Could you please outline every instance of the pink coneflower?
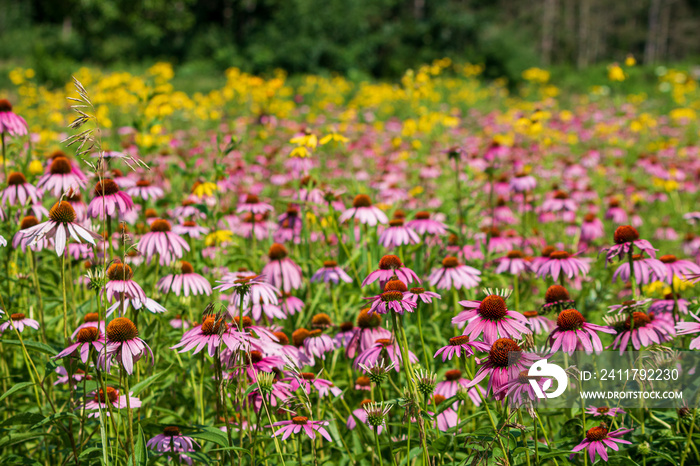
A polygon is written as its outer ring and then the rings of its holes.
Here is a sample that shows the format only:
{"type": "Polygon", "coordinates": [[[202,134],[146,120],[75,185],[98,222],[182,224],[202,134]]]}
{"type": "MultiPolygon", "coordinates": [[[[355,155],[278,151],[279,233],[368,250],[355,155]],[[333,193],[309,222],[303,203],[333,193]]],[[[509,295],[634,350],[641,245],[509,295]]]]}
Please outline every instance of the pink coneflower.
{"type": "Polygon", "coordinates": [[[56,372],[58,375],[56,382],[54,382],[54,385],[68,384],[70,378],[74,383],[74,389],[77,389],[78,383],[82,382],[85,379],[92,380],[92,376],[86,373],[81,369],[76,369],[70,376],[64,366],[60,366],[56,368],[56,372]]]}
{"type": "Polygon", "coordinates": [[[544,212],[575,212],[578,207],[576,202],[572,199],[569,196],[565,191],[560,190],[553,192],[551,197],[543,202],[540,209],[544,212]]]}
{"type": "Polygon", "coordinates": [[[206,214],[199,209],[195,200],[187,199],[182,202],[180,206],[176,207],[172,210],[171,217],[183,220],[191,218],[204,219],[206,218],[206,214]]]}
{"type": "Polygon", "coordinates": [[[603,351],[603,346],[597,332],[616,334],[613,328],[587,323],[579,311],[572,309],[562,310],[557,319],[557,326],[550,335],[548,341],[551,347],[551,352],[556,352],[561,348],[567,354],[572,355],[580,342],[587,354],[595,353],[598,354],[603,351]]]}
{"type": "Polygon", "coordinates": [[[241,362],[245,366],[245,370],[250,380],[258,380],[257,376],[259,372],[268,373],[272,372],[276,369],[281,371],[286,362],[280,357],[271,355],[266,355],[262,352],[257,350],[253,350],[243,354],[238,354],[232,353],[228,362],[230,366],[234,366],[235,370],[228,376],[234,380],[243,372],[240,367],[241,362]],[[235,361],[239,356],[242,361],[235,361]]]}
{"type": "Polygon", "coordinates": [[[0,193],[2,203],[12,206],[16,204],[18,200],[20,205],[24,205],[29,199],[35,204],[39,202],[39,199],[36,188],[32,184],[28,183],[24,175],[18,172],[13,172],[8,175],[7,182],[8,186],[0,193]]]}
{"type": "Polygon", "coordinates": [[[269,262],[263,269],[262,274],[269,279],[271,284],[284,291],[289,292],[293,289],[299,289],[302,285],[302,273],[301,268],[288,257],[287,249],[282,245],[278,243],[273,243],[268,252],[269,262]]]}
{"type": "Polygon", "coordinates": [[[85,242],[95,245],[95,239],[103,239],[102,236],[90,231],[75,223],[76,215],[71,205],[65,201],[59,201],[50,210],[48,220],[23,231],[28,244],[35,240],[48,239],[54,239],[54,244],[55,250],[58,256],[62,256],[65,250],[69,235],[76,241],[80,243],[85,242]]]}
{"type": "Polygon", "coordinates": [[[497,260],[500,263],[494,272],[496,274],[500,274],[505,272],[513,275],[517,275],[530,270],[530,264],[521,250],[512,250],[505,256],[497,260]]]}
{"type": "Polygon", "coordinates": [[[243,203],[239,204],[236,211],[238,213],[249,212],[253,214],[263,214],[272,211],[273,207],[269,204],[261,202],[257,195],[252,194],[248,194],[245,199],[243,203]]]}
{"type": "Polygon", "coordinates": [[[583,221],[581,225],[581,240],[585,242],[591,242],[597,239],[604,237],[605,235],[604,227],[602,222],[594,213],[589,213],[584,216],[583,221]]]}
{"type": "Polygon", "coordinates": [[[540,264],[537,270],[537,276],[543,278],[548,275],[556,282],[561,273],[571,279],[581,275],[585,276],[590,269],[590,264],[584,259],[580,259],[571,254],[566,251],[555,251],[550,254],[548,259],[540,264]]]}
{"type": "Polygon", "coordinates": [[[619,429],[611,432],[605,427],[600,426],[591,428],[587,431],[585,439],[578,445],[571,450],[575,453],[584,449],[588,452],[591,463],[595,463],[596,453],[600,456],[603,461],[608,462],[607,447],[611,448],[616,451],[619,449],[618,443],[623,444],[631,444],[632,442],[618,438],[627,433],[632,431],[632,429],[619,429]]]}
{"type": "Polygon", "coordinates": [[[343,393],[341,389],[337,387],[331,382],[327,380],[319,378],[314,374],[309,372],[303,372],[299,373],[294,373],[293,376],[282,380],[290,382],[290,391],[295,392],[298,388],[302,388],[309,396],[312,392],[312,389],[317,391],[320,397],[325,397],[331,395],[336,397],[343,393]]]}
{"type": "Polygon", "coordinates": [[[170,222],[163,219],[156,219],[151,224],[150,232],[143,235],[137,246],[139,251],[146,256],[146,260],[149,264],[155,254],[158,252],[160,265],[167,265],[183,257],[184,251],[189,251],[190,247],[184,239],[172,232],[170,222]]]}
{"type": "Polygon", "coordinates": [[[690,303],[688,300],[678,297],[676,301],[673,294],[668,294],[662,299],[654,300],[649,307],[649,312],[660,313],[668,313],[672,312],[677,303],[677,310],[681,313],[688,314],[688,307],[690,303]]]}
{"type": "Polygon", "coordinates": [[[529,311],[526,311],[522,313],[526,319],[526,324],[532,329],[532,333],[535,334],[549,333],[556,327],[556,323],[550,319],[540,315],[537,311],[533,310],[529,311]]]}
{"type": "Polygon", "coordinates": [[[420,235],[432,235],[441,236],[447,233],[447,228],[445,224],[439,221],[430,218],[430,213],[426,211],[420,211],[415,214],[414,219],[406,223],[407,227],[412,229],[420,235]]]}
{"type": "Polygon", "coordinates": [[[106,327],[106,359],[113,358],[122,365],[127,374],[132,374],[134,362],[138,361],[148,351],[153,362],[153,354],[150,348],[142,339],[138,337],[138,330],[132,321],[125,317],[119,317],[112,320],[106,327]]]}
{"type": "Polygon", "coordinates": [[[608,209],[605,214],[605,219],[610,220],[615,224],[623,224],[628,221],[628,217],[627,213],[624,209],[620,207],[620,202],[616,199],[610,200],[608,209]]]}
{"type": "Polygon", "coordinates": [[[76,351],[80,351],[80,358],[83,363],[87,364],[90,352],[93,347],[98,355],[101,352],[105,344],[105,340],[104,336],[97,327],[87,327],[78,331],[75,343],[69,346],[55,356],[54,358],[61,358],[73,355],[76,351]]]}
{"type": "Polygon", "coordinates": [[[114,409],[125,409],[128,405],[132,408],[141,408],[141,401],[136,397],[131,396],[131,392],[129,395],[129,403],[127,404],[126,395],[120,395],[118,390],[112,387],[106,387],[106,393],[101,389],[92,393],[91,395],[92,399],[88,401],[84,404],[84,409],[94,411],[87,416],[90,417],[99,417],[101,411],[107,415],[105,416],[110,416],[109,409],[106,403],[109,402],[114,409]]]}
{"type": "Polygon", "coordinates": [[[274,436],[282,435],[282,440],[285,440],[293,434],[298,434],[303,430],[306,435],[313,440],[316,438],[316,432],[323,436],[327,441],[331,442],[332,438],[323,426],[328,425],[328,421],[313,421],[303,416],[294,416],[291,420],[283,421],[279,421],[273,424],[272,427],[283,426],[273,433],[274,436]]]}
{"type": "Polygon", "coordinates": [[[14,236],[12,242],[12,247],[15,249],[21,247],[23,253],[26,252],[27,244],[33,251],[38,252],[44,249],[48,243],[46,239],[44,238],[37,239],[30,244],[29,240],[26,236],[26,230],[27,230],[39,224],[39,220],[33,215],[25,216],[20,223],[20,228],[14,236]]]}
{"type": "Polygon", "coordinates": [[[310,280],[313,283],[321,281],[325,283],[331,282],[337,284],[341,281],[348,283],[352,283],[352,279],[343,269],[339,267],[336,261],[328,260],[330,261],[324,261],[323,266],[314,273],[310,280]]]}
{"type": "Polygon", "coordinates": [[[325,360],[326,353],[331,352],[336,348],[331,337],[323,332],[321,329],[313,329],[315,330],[310,330],[308,335],[303,342],[305,353],[314,357],[325,360]]]}
{"type": "Polygon", "coordinates": [[[202,324],[184,333],[180,342],[169,349],[181,348],[180,353],[194,349],[193,354],[196,354],[206,347],[208,351],[209,356],[213,357],[217,348],[221,345],[222,335],[227,330],[227,325],[222,318],[214,315],[208,315],[203,318],[202,324]]]}
{"type": "Polygon", "coordinates": [[[616,407],[611,408],[607,406],[596,407],[591,405],[586,408],[586,413],[595,417],[606,416],[615,417],[619,414],[627,414],[622,408],[616,407]]]}
{"type": "Polygon", "coordinates": [[[480,271],[472,267],[460,263],[456,257],[452,256],[447,256],[442,262],[442,267],[437,268],[432,271],[429,277],[429,284],[439,289],[449,290],[453,288],[458,289],[469,289],[477,286],[481,280],[480,271]]]}
{"type": "MultiPolygon", "coordinates": [[[[483,390],[479,385],[468,388],[470,380],[463,377],[461,371],[456,369],[454,370],[448,370],[445,374],[445,380],[438,382],[435,388],[435,393],[443,396],[446,398],[450,398],[456,395],[460,389],[467,389],[467,394],[474,405],[478,406],[481,404],[480,391],[483,395],[483,390]]],[[[456,408],[458,402],[455,402],[454,407],[456,408]]]]}
{"type": "MultiPolygon", "coordinates": [[[[632,261],[635,279],[638,284],[647,284],[658,279],[663,280],[666,275],[666,268],[661,261],[653,258],[646,258],[641,254],[633,254],[632,261]]],[[[617,269],[613,275],[612,280],[614,282],[619,278],[624,282],[630,281],[630,265],[628,261],[624,261],[617,269]]]]}
{"type": "Polygon", "coordinates": [[[509,184],[510,189],[514,192],[519,193],[526,192],[534,190],[537,184],[536,178],[532,176],[525,172],[518,172],[514,177],[510,179],[509,184]]]}
{"type": "Polygon", "coordinates": [[[381,326],[382,317],[376,313],[369,314],[370,309],[366,308],[361,310],[357,318],[357,327],[353,330],[353,334],[346,348],[346,356],[353,359],[358,351],[361,353],[367,349],[380,339],[391,339],[393,334],[381,326]]]}
{"type": "Polygon", "coordinates": [[[365,278],[361,285],[363,287],[378,280],[380,281],[380,286],[383,288],[386,282],[387,282],[394,276],[406,284],[413,283],[421,283],[417,275],[410,269],[404,266],[399,257],[395,255],[384,255],[379,263],[379,269],[372,272],[365,278]]]}
{"type": "Polygon", "coordinates": [[[25,316],[25,314],[21,313],[13,313],[8,320],[0,325],[0,334],[3,334],[6,330],[11,329],[15,329],[21,333],[27,327],[34,328],[32,329],[38,330],[40,326],[38,322],[25,316]]]}
{"type": "Polygon", "coordinates": [[[419,301],[423,303],[428,304],[432,303],[432,299],[441,299],[441,297],[438,293],[427,291],[421,287],[410,288],[405,294],[404,297],[405,300],[418,304],[419,301]]]}
{"type": "Polygon", "coordinates": [[[700,266],[688,260],[679,259],[674,255],[668,254],[670,255],[664,255],[659,257],[659,261],[663,263],[666,273],[665,275],[657,275],[658,279],[670,284],[673,282],[674,276],[682,280],[689,276],[695,275],[700,273],[700,266]]]}
{"type": "Polygon", "coordinates": [[[79,326],[76,329],[70,337],[75,339],[80,331],[85,328],[96,328],[102,333],[104,333],[105,323],[99,320],[99,313],[87,313],[83,318],[83,323],[79,326]]]}
{"type": "Polygon", "coordinates": [[[602,249],[601,252],[606,250],[606,259],[609,261],[616,257],[620,259],[631,252],[635,246],[639,251],[647,253],[651,258],[656,258],[656,249],[646,240],[640,239],[638,231],[632,225],[621,225],[615,230],[614,237],[615,245],[609,248],[602,249]]]}
{"type": "Polygon", "coordinates": [[[126,193],[133,198],[137,198],[140,197],[144,202],[150,199],[155,200],[162,198],[164,196],[164,192],[161,188],[151,185],[150,181],[144,179],[140,179],[135,185],[126,189],[126,193]]]}
{"type": "MultiPolygon", "coordinates": [[[[444,433],[457,425],[459,421],[457,412],[451,406],[436,415],[435,419],[437,428],[444,433]]],[[[436,411],[440,404],[446,401],[446,397],[440,394],[434,394],[430,400],[430,404],[435,406],[436,411]]]]}
{"type": "Polygon", "coordinates": [[[530,266],[533,272],[537,272],[537,271],[542,264],[548,260],[550,255],[558,249],[555,246],[547,245],[542,248],[539,256],[533,257],[530,262],[530,266]]]}
{"type": "Polygon", "coordinates": [[[126,298],[131,299],[137,299],[141,301],[146,301],[146,296],[139,284],[132,280],[133,276],[133,272],[130,266],[119,262],[115,262],[107,269],[107,277],[109,280],[106,284],[104,290],[108,301],[113,302],[115,297],[119,300],[126,298]]]}
{"type": "Polygon", "coordinates": [[[474,237],[485,244],[488,243],[488,251],[491,253],[506,253],[514,248],[514,244],[513,231],[502,233],[501,230],[495,227],[485,227],[474,237]]]}
{"type": "Polygon", "coordinates": [[[362,299],[372,300],[369,313],[386,314],[392,312],[402,315],[406,312],[413,312],[417,304],[406,299],[404,293],[408,292],[406,286],[401,280],[389,280],[384,287],[384,292],[376,296],[362,299]]]}
{"type": "MultiPolygon", "coordinates": [[[[66,194],[64,199],[72,206],[76,214],[76,222],[84,222],[87,218],[87,205],[83,202],[82,198],[82,194],[77,190],[69,189],[66,194]]],[[[36,216],[40,219],[42,217],[36,216]]]]}
{"type": "Polygon", "coordinates": [[[193,266],[189,262],[183,261],[180,264],[180,274],[170,274],[162,278],[158,281],[157,286],[161,293],[167,293],[171,291],[177,296],[181,295],[188,296],[191,294],[195,296],[204,294],[208,296],[212,293],[212,289],[208,280],[201,275],[194,272],[193,266]]]}
{"type": "Polygon", "coordinates": [[[462,352],[467,357],[474,355],[475,351],[485,352],[489,351],[490,347],[488,344],[477,341],[470,341],[469,336],[465,335],[459,335],[461,336],[456,336],[449,339],[449,345],[442,347],[434,354],[434,358],[441,354],[443,362],[447,360],[451,360],[455,353],[458,358],[462,356],[462,352]]]}
{"type": "Polygon", "coordinates": [[[517,408],[524,405],[528,406],[528,411],[533,412],[533,403],[539,400],[529,380],[535,380],[544,393],[544,383],[548,378],[528,375],[529,370],[523,370],[517,376],[498,388],[493,392],[504,399],[507,398],[509,405],[513,408],[517,408]]]}
{"type": "Polygon", "coordinates": [[[294,296],[287,292],[281,292],[280,301],[281,299],[281,308],[288,316],[293,315],[300,312],[304,307],[304,302],[299,298],[294,296]]]}
{"type": "Polygon", "coordinates": [[[233,288],[229,301],[230,304],[237,309],[240,307],[242,298],[244,308],[250,307],[250,303],[278,304],[278,299],[277,297],[279,290],[265,281],[263,277],[247,271],[241,274],[237,273],[231,273],[224,276],[221,281],[216,282],[221,284],[213,288],[223,293],[233,288]]]}
{"type": "Polygon", "coordinates": [[[659,325],[647,314],[643,312],[633,312],[631,316],[628,316],[623,320],[618,319],[614,320],[608,319],[611,323],[611,325],[618,333],[612,345],[612,349],[620,348],[620,354],[624,353],[631,338],[634,349],[638,350],[644,346],[648,346],[653,343],[660,344],[670,339],[668,332],[663,326],[659,325]]]}
{"type": "Polygon", "coordinates": [[[378,241],[384,248],[390,249],[394,247],[405,245],[416,244],[420,243],[420,238],[416,232],[411,228],[405,225],[403,218],[395,218],[389,221],[389,227],[384,230],[381,234],[378,241]]]}
{"type": "MultiPolygon", "coordinates": [[[[368,413],[365,407],[370,407],[373,403],[373,401],[369,399],[366,399],[360,402],[360,407],[352,411],[352,415],[348,417],[346,424],[347,428],[353,431],[357,425],[356,419],[367,426],[374,431],[374,429],[369,425],[368,420],[368,413]]],[[[383,427],[382,425],[379,425],[376,430],[377,434],[381,434],[383,427]]]]}
{"type": "Polygon", "coordinates": [[[193,221],[185,221],[178,225],[173,226],[172,229],[173,233],[183,236],[186,235],[194,239],[200,239],[209,232],[209,228],[197,225],[197,223],[193,221]]]}
{"type": "MultiPolygon", "coordinates": [[[[390,338],[380,338],[375,341],[373,345],[364,350],[354,361],[354,367],[357,368],[362,364],[366,366],[370,366],[386,356],[395,366],[396,373],[400,371],[399,366],[402,361],[402,357],[400,349],[394,340],[390,338]]],[[[417,356],[409,350],[408,355],[409,360],[412,364],[418,362],[417,356]]]]}
{"type": "Polygon", "coordinates": [[[505,397],[505,393],[497,391],[501,387],[519,376],[520,372],[525,370],[537,360],[542,358],[536,355],[524,352],[516,342],[509,338],[500,338],[494,342],[490,349],[488,357],[481,360],[477,360],[481,365],[473,380],[466,385],[469,387],[475,386],[489,375],[489,380],[486,393],[493,392],[495,400],[500,400],[505,397]]]}
{"type": "Polygon", "coordinates": [[[7,134],[11,136],[23,136],[27,134],[27,122],[21,117],[13,112],[11,103],[6,99],[0,99],[0,133],[7,134]]]}
{"type": "Polygon", "coordinates": [[[103,179],[96,184],[93,193],[95,197],[90,203],[87,211],[89,217],[104,219],[105,215],[114,216],[118,213],[122,215],[132,210],[134,205],[132,199],[128,194],[121,192],[118,185],[111,179],[103,179]]]}
{"type": "Polygon", "coordinates": [[[87,179],[83,173],[77,169],[74,169],[69,159],[63,156],[56,156],[51,163],[47,172],[37,181],[37,188],[43,190],[51,191],[54,196],[59,197],[64,193],[71,189],[75,191],[85,187],[87,183],[87,179]]]}
{"type": "MultiPolygon", "coordinates": [[[[675,327],[678,335],[689,335],[697,333],[700,333],[700,318],[696,315],[690,314],[692,318],[698,322],[678,322],[675,327]]],[[[689,348],[691,350],[695,349],[700,350],[700,335],[696,339],[691,340],[689,348]]]]}
{"type": "Polygon", "coordinates": [[[460,326],[467,323],[464,334],[475,340],[483,334],[484,343],[491,344],[499,338],[505,337],[519,339],[524,334],[532,333],[526,325],[526,319],[522,314],[508,309],[504,297],[494,294],[490,294],[481,301],[462,301],[458,303],[466,309],[452,319],[452,323],[460,326]]]}
{"type": "Polygon", "coordinates": [[[357,220],[362,224],[366,224],[370,226],[375,226],[379,223],[384,224],[388,222],[387,216],[378,208],[372,205],[371,199],[368,195],[360,194],[354,198],[352,208],[349,209],[342,213],[338,219],[338,223],[342,223],[353,218],[357,220]]]}
{"type": "MultiPolygon", "coordinates": [[[[182,435],[179,428],[175,426],[168,426],[164,428],[163,433],[153,437],[146,442],[146,447],[161,453],[177,453],[180,457],[180,461],[184,460],[187,464],[191,464],[191,459],[182,453],[194,451],[194,446],[201,447],[198,443],[189,437],[182,435]]],[[[166,455],[170,459],[170,455],[166,455]]]]}

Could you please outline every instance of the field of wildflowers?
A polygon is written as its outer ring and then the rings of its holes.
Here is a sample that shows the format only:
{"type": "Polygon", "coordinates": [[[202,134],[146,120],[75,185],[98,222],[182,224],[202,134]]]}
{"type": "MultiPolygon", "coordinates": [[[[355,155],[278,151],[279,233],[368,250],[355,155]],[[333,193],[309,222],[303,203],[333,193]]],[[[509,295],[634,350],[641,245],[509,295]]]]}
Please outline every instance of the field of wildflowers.
{"type": "Polygon", "coordinates": [[[700,465],[700,428],[695,399],[685,399],[674,408],[618,407],[613,399],[548,410],[539,405],[535,387],[546,388],[552,380],[528,374],[535,361],[566,354],[570,380],[577,378],[577,353],[650,351],[669,368],[680,351],[700,351],[700,304],[694,282],[700,278],[698,85],[690,73],[661,68],[647,95],[625,92],[626,64],[614,66],[587,94],[564,95],[544,69],[526,70],[524,87],[510,91],[504,82],[481,80],[481,66],[455,64],[446,59],[407,72],[398,83],[356,82],[340,77],[305,76],[291,79],[282,70],[264,78],[229,69],[223,88],[191,95],[174,89],[172,66],[160,63],[142,75],[81,69],[63,89],[47,89],[35,83],[32,69],[16,69],[9,76],[16,87],[1,91],[0,116],[3,164],[0,269],[0,376],[1,380],[0,464],[46,465],[247,464],[478,465],[602,464],[631,465],[700,465]]]}

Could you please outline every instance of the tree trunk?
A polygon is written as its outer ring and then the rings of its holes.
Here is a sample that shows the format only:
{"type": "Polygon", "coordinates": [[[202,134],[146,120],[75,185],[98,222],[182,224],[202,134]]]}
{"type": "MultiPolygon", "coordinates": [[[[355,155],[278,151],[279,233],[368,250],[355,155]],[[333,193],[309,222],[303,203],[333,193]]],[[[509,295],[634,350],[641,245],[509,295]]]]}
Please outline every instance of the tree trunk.
{"type": "Polygon", "coordinates": [[[659,20],[661,4],[662,0],[652,0],[649,9],[649,14],[647,36],[644,55],[644,62],[647,64],[652,64],[656,62],[657,56],[657,41],[659,26],[659,20]]]}
{"type": "Polygon", "coordinates": [[[557,12],[557,0],[544,0],[543,7],[543,16],[542,39],[541,50],[542,54],[541,58],[543,65],[549,65],[552,60],[552,55],[554,39],[554,35],[557,12]]]}

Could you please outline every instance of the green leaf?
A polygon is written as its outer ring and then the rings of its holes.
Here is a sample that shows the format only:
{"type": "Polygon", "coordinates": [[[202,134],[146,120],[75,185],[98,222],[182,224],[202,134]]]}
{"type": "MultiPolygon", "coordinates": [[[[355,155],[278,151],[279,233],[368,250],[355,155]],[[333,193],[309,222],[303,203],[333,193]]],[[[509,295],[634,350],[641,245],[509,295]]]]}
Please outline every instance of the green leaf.
{"type": "Polygon", "coordinates": [[[36,413],[25,412],[15,415],[2,422],[0,426],[9,426],[28,425],[32,425],[44,419],[43,415],[36,413]]]}
{"type": "Polygon", "coordinates": [[[63,418],[72,418],[79,422],[80,418],[74,414],[70,412],[59,412],[46,417],[42,420],[31,427],[30,430],[43,426],[51,422],[56,421],[63,418]]]}
{"type": "Polygon", "coordinates": [[[129,458],[128,464],[133,466],[146,466],[148,462],[148,452],[146,448],[146,444],[144,432],[139,424],[138,428],[138,432],[134,449],[134,455],[129,458]],[[135,461],[135,465],[134,465],[133,461],[135,461]]]}
{"type": "MultiPolygon", "coordinates": [[[[31,349],[40,352],[53,356],[57,355],[59,352],[52,347],[46,344],[40,342],[32,341],[23,341],[25,347],[29,350],[31,349]]],[[[18,340],[2,340],[2,343],[5,344],[17,346],[21,346],[21,342],[18,340]]]]}
{"type": "Polygon", "coordinates": [[[131,388],[131,392],[133,392],[133,396],[137,396],[146,388],[152,383],[154,382],[170,371],[172,363],[168,368],[143,380],[132,387],[131,388]]]}
{"type": "Polygon", "coordinates": [[[210,427],[203,427],[201,431],[189,434],[187,434],[191,437],[208,441],[212,442],[222,447],[228,447],[228,439],[225,433],[220,430],[216,428],[210,427]]]}
{"type": "Polygon", "coordinates": [[[13,386],[13,387],[8,390],[1,396],[0,397],[0,401],[1,401],[6,398],[10,395],[29,386],[33,386],[33,382],[23,382],[13,386]]]}

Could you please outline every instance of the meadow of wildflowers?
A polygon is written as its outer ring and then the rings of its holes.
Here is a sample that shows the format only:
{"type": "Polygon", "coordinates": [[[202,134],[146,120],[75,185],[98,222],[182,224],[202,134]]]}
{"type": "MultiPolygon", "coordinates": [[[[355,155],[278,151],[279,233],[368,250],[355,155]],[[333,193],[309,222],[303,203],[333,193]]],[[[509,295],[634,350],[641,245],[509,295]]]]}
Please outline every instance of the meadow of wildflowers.
{"type": "Polygon", "coordinates": [[[570,358],[566,371],[576,375],[576,353],[651,351],[657,354],[700,350],[700,304],[694,284],[700,277],[700,146],[697,120],[700,92],[689,73],[665,69],[651,85],[661,96],[625,93],[625,68],[618,65],[587,94],[564,96],[545,70],[532,69],[523,74],[528,86],[510,92],[503,82],[480,80],[481,67],[442,60],[407,72],[398,83],[356,82],[339,77],[308,76],[290,79],[281,71],[262,79],[230,68],[222,88],[190,95],[173,88],[173,68],[159,63],[140,76],[81,69],[63,89],[48,89],[34,83],[32,69],[15,69],[10,76],[15,86],[0,93],[3,168],[0,240],[0,363],[1,393],[0,464],[204,464],[521,465],[558,464],[700,465],[700,426],[693,398],[674,408],[618,407],[610,400],[551,410],[538,405],[535,388],[546,389],[550,381],[527,374],[534,362],[557,355],[570,358]]]}

